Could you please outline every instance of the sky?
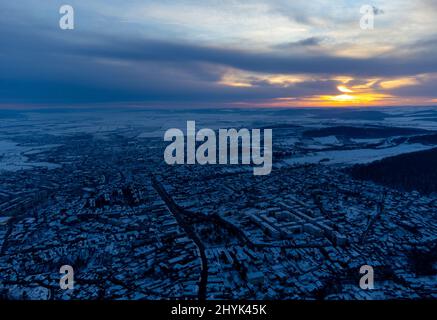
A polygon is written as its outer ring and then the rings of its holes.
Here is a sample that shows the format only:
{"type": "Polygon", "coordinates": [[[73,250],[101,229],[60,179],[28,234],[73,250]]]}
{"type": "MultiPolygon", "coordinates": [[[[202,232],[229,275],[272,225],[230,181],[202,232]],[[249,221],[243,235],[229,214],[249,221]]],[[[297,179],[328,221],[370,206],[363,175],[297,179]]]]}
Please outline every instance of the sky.
{"type": "Polygon", "coordinates": [[[427,105],[437,105],[437,0],[312,0],[244,0],[162,0],[158,1],[136,0],[22,0],[18,1],[2,0],[0,4],[0,107],[15,107],[31,105],[50,105],[119,104],[147,106],[218,107],[319,107],[427,105]],[[74,30],[62,30],[59,26],[59,9],[64,3],[74,7],[74,30]],[[361,29],[360,24],[363,14],[359,11],[362,5],[372,5],[374,16],[374,29],[361,29]]]}

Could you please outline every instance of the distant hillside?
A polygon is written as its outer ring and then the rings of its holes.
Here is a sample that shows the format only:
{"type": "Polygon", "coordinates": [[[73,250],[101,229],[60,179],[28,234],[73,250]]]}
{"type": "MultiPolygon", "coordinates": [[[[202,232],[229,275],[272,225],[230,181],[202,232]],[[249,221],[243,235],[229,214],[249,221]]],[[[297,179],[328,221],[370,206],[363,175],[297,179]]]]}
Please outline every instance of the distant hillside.
{"type": "Polygon", "coordinates": [[[27,118],[19,111],[13,110],[0,110],[0,119],[23,119],[27,118]]]}
{"type": "Polygon", "coordinates": [[[314,116],[318,118],[325,119],[332,119],[355,120],[371,120],[380,121],[394,116],[387,113],[376,111],[367,110],[363,111],[359,110],[355,110],[347,111],[343,109],[339,110],[333,109],[327,110],[319,110],[314,116]]]}
{"type": "Polygon", "coordinates": [[[432,144],[437,144],[437,134],[432,134],[428,135],[425,135],[417,136],[409,138],[408,139],[409,142],[412,143],[432,144]]]}
{"type": "Polygon", "coordinates": [[[373,181],[380,184],[407,191],[412,191],[416,190],[426,194],[437,192],[437,148],[434,149],[400,155],[383,159],[366,165],[355,165],[351,170],[351,174],[354,178],[373,181]]]}
{"type": "Polygon", "coordinates": [[[410,136],[400,137],[393,140],[394,142],[398,144],[407,143],[419,143],[427,145],[437,145],[437,133],[432,133],[434,134],[427,134],[423,135],[423,134],[415,136],[410,136]]]}
{"type": "Polygon", "coordinates": [[[369,127],[338,126],[337,126],[333,127],[311,130],[305,131],[304,136],[313,138],[316,137],[323,137],[333,135],[338,136],[342,136],[350,138],[366,139],[373,138],[385,138],[393,136],[399,136],[419,134],[429,133],[429,131],[421,129],[409,128],[387,127],[379,127],[375,126],[369,127]]]}

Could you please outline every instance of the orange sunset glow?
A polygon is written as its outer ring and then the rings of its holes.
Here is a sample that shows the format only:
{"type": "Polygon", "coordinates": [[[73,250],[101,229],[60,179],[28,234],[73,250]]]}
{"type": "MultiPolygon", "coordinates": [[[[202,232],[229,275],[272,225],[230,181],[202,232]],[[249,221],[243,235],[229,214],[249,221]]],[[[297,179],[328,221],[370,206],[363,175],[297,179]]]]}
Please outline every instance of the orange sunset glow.
{"type": "Polygon", "coordinates": [[[86,12],[88,16],[79,15],[76,30],[61,30],[55,20],[47,18],[44,14],[48,10],[18,9],[12,1],[4,1],[4,12],[24,11],[20,16],[32,26],[42,26],[31,36],[24,24],[17,24],[9,18],[1,21],[2,52],[0,68],[1,86],[0,105],[44,104],[123,103],[142,103],[146,105],[165,105],[232,107],[328,107],[415,106],[436,105],[437,70],[436,53],[435,0],[390,0],[374,3],[374,24],[368,29],[361,25],[361,4],[351,0],[333,1],[318,0],[312,1],[184,1],[145,1],[123,2],[114,0],[118,5],[123,4],[127,8],[122,10],[115,5],[89,5],[75,0],[78,12],[86,12]]]}
{"type": "MultiPolygon", "coordinates": [[[[420,75],[416,77],[384,78],[355,79],[349,76],[337,76],[332,78],[322,79],[326,82],[331,81],[339,83],[333,89],[325,94],[317,94],[300,97],[296,96],[277,97],[268,101],[262,101],[255,103],[251,102],[252,105],[266,107],[288,107],[292,106],[303,107],[321,107],[374,106],[400,106],[408,104],[421,105],[427,105],[436,101],[436,99],[420,97],[398,97],[390,92],[390,90],[408,87],[413,87],[418,86],[427,81],[434,81],[436,76],[434,75],[420,75]]],[[[263,83],[282,88],[290,88],[294,85],[312,80],[311,76],[303,75],[295,75],[291,76],[283,75],[261,75],[254,73],[248,73],[232,71],[225,73],[219,84],[226,87],[257,89],[263,83]]],[[[245,105],[246,103],[238,101],[237,105],[245,105]]]]}

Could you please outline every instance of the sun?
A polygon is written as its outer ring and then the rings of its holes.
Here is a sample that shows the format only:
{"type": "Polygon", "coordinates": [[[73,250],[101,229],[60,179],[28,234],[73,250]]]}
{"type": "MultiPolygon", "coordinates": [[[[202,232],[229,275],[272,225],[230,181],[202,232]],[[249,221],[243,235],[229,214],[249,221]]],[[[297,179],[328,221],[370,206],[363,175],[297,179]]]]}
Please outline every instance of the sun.
{"type": "Polygon", "coordinates": [[[338,87],[337,85],[337,89],[341,92],[344,93],[353,93],[353,91],[345,86],[341,85],[340,85],[338,87]]]}

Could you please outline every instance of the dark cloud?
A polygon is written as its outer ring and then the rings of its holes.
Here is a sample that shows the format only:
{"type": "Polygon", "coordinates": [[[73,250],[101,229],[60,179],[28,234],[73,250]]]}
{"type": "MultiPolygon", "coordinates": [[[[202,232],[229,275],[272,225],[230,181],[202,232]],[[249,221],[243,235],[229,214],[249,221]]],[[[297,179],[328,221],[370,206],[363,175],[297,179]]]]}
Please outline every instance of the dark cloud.
{"type": "Polygon", "coordinates": [[[325,39],[326,38],[318,37],[310,37],[298,41],[280,44],[275,46],[274,45],[274,49],[296,49],[300,47],[316,47],[320,46],[325,39]]]}
{"type": "Polygon", "coordinates": [[[338,57],[327,54],[312,55],[275,52],[268,53],[208,47],[184,43],[166,42],[146,40],[114,40],[103,45],[91,45],[85,48],[70,48],[77,55],[89,55],[94,57],[119,59],[131,61],[154,61],[158,62],[169,61],[183,63],[195,61],[221,65],[249,71],[269,73],[287,73],[292,74],[296,73],[319,74],[343,74],[359,76],[383,76],[412,75],[420,73],[433,72],[437,71],[437,62],[430,53],[407,57],[400,57],[389,55],[383,55],[372,58],[358,58],[338,57]]]}
{"type": "Polygon", "coordinates": [[[320,45],[323,40],[323,38],[319,37],[311,37],[309,38],[308,38],[301,40],[296,43],[297,45],[308,46],[316,46],[320,45]]]}
{"type": "Polygon", "coordinates": [[[265,81],[254,81],[254,86],[249,88],[225,87],[218,84],[225,70],[230,68],[268,74],[309,74],[320,75],[324,78],[337,75],[350,75],[356,77],[387,77],[415,75],[423,73],[437,72],[435,41],[430,40],[421,44],[422,50],[416,50],[413,54],[398,56],[388,54],[366,59],[338,57],[319,51],[310,54],[293,48],[318,47],[324,38],[312,37],[289,44],[285,47],[277,47],[270,51],[239,50],[232,48],[206,46],[193,43],[144,39],[140,37],[128,38],[116,33],[112,36],[108,32],[96,33],[86,32],[80,29],[72,31],[61,31],[56,28],[38,24],[37,29],[29,22],[7,18],[0,21],[0,102],[15,103],[106,102],[125,101],[176,102],[203,102],[222,103],[293,96],[298,97],[322,94],[336,94],[336,83],[332,81],[312,80],[283,87],[275,86],[265,81]]]}
{"type": "Polygon", "coordinates": [[[426,82],[419,83],[416,85],[410,85],[388,90],[385,90],[389,93],[395,96],[402,97],[415,97],[420,98],[427,97],[430,99],[436,98],[436,78],[430,79],[426,82]]]}

